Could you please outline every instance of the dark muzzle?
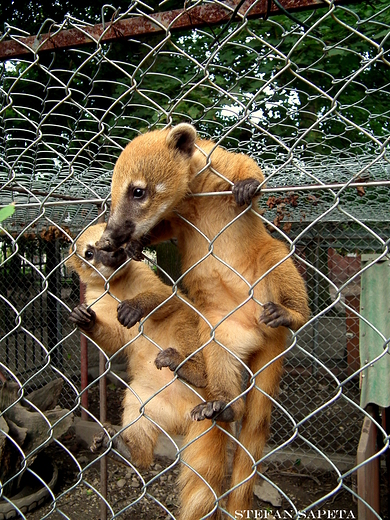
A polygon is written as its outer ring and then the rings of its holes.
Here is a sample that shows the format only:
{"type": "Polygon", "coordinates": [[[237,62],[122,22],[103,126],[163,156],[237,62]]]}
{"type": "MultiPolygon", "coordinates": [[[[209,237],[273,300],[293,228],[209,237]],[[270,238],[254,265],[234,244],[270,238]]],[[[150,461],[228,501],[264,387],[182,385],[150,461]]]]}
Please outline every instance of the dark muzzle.
{"type": "Polygon", "coordinates": [[[126,220],[122,224],[118,225],[110,225],[110,218],[107,225],[107,226],[100,239],[96,244],[97,249],[109,252],[115,251],[129,241],[132,237],[135,227],[134,223],[130,221],[126,220]]]}

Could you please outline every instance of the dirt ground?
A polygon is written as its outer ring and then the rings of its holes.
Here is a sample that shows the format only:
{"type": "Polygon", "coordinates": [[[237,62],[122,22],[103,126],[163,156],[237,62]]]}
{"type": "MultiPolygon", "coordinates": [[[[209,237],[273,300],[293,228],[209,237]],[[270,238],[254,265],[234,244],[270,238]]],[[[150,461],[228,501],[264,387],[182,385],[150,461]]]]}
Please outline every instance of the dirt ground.
{"type": "MultiPolygon", "coordinates": [[[[177,465],[172,467],[172,461],[166,458],[158,457],[149,470],[138,474],[122,464],[108,458],[108,489],[107,500],[117,517],[124,520],[155,520],[172,518],[168,511],[175,517],[178,512],[178,498],[176,482],[179,470],[177,465]],[[148,483],[146,492],[143,488],[143,482],[148,483]]],[[[76,486],[78,475],[74,464],[70,463],[56,448],[52,448],[52,455],[57,457],[60,478],[55,493],[58,498],[55,512],[52,505],[48,502],[38,509],[28,514],[28,520],[40,520],[47,516],[52,519],[68,518],[72,520],[100,520],[100,500],[98,494],[100,487],[100,463],[94,463],[84,470],[81,482],[76,486]]],[[[264,518],[272,514],[274,518],[291,518],[293,513],[292,502],[297,509],[303,509],[333,491],[338,485],[334,474],[328,473],[299,471],[293,468],[286,470],[273,464],[266,469],[265,475],[281,488],[291,502],[284,497],[280,506],[276,507],[255,497],[253,508],[253,512],[236,518],[264,518]]],[[[357,518],[357,504],[350,491],[342,489],[313,508],[312,517],[307,512],[308,518],[357,518]]],[[[84,468],[94,460],[91,453],[74,445],[69,447],[84,468]]],[[[383,473],[382,484],[382,518],[387,519],[386,509],[387,491],[383,473]]],[[[356,492],[356,484],[352,478],[344,484],[356,492]]],[[[112,518],[113,514],[108,509],[106,518],[112,518]]]]}
{"type": "MultiPolygon", "coordinates": [[[[356,493],[356,473],[344,480],[343,486],[339,487],[336,472],[325,472],[308,470],[296,464],[289,465],[273,463],[263,468],[264,475],[278,486],[285,494],[278,507],[255,497],[252,511],[238,512],[236,518],[292,518],[294,512],[291,502],[299,510],[320,501],[305,518],[358,518],[357,509],[357,502],[350,490],[356,493]]],[[[114,517],[124,520],[153,520],[173,518],[178,514],[178,497],[176,480],[179,472],[179,466],[167,458],[157,457],[149,470],[138,473],[122,463],[107,457],[107,501],[112,509],[107,509],[107,519],[114,517]]],[[[96,456],[90,452],[87,446],[81,444],[71,431],[61,440],[68,451],[76,458],[83,470],[80,476],[78,468],[72,459],[62,447],[53,444],[45,452],[56,461],[59,472],[59,479],[54,491],[57,499],[55,503],[47,501],[44,505],[28,514],[28,520],[41,520],[42,518],[80,520],[101,520],[99,491],[101,470],[99,461],[95,460],[96,456]]],[[[110,420],[115,424],[120,423],[120,404],[122,391],[114,387],[108,387],[108,409],[110,413],[110,420]]],[[[381,518],[388,520],[386,476],[383,468],[381,476],[381,518]]],[[[98,416],[98,389],[90,391],[90,411],[98,416]]]]}

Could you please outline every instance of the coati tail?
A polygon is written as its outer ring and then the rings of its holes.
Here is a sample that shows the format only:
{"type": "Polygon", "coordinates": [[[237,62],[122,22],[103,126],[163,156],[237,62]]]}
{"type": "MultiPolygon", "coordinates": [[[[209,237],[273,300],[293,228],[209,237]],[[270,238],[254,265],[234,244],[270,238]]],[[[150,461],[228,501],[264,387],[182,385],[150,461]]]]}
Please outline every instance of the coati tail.
{"type": "Polygon", "coordinates": [[[183,462],[179,477],[179,485],[181,497],[181,504],[179,520],[198,520],[204,517],[208,519],[216,520],[222,517],[218,505],[218,500],[221,495],[223,481],[227,473],[227,448],[229,441],[229,425],[222,423],[214,423],[206,420],[199,422],[192,422],[185,438],[182,458],[183,462]]]}
{"type": "Polygon", "coordinates": [[[227,511],[234,516],[234,510],[251,510],[253,495],[253,489],[256,479],[252,458],[246,453],[249,452],[256,463],[261,459],[268,436],[273,403],[270,397],[276,397],[282,372],[283,358],[272,361],[280,352],[280,346],[277,342],[272,349],[272,345],[267,345],[267,350],[258,352],[250,364],[251,371],[255,374],[271,361],[269,365],[257,375],[253,389],[247,394],[246,407],[241,430],[239,437],[239,441],[245,450],[238,445],[234,455],[233,470],[230,486],[233,490],[229,493],[227,511]],[[252,478],[247,478],[253,474],[252,478]]]}

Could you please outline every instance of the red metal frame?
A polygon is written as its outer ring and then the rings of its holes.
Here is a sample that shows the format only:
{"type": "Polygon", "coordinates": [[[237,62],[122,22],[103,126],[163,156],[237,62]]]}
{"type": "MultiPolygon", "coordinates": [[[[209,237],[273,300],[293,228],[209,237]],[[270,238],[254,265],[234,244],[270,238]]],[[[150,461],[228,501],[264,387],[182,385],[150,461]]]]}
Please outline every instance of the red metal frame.
{"type": "MultiPolygon", "coordinates": [[[[131,17],[109,23],[105,27],[101,24],[65,30],[57,30],[37,36],[20,37],[0,42],[0,60],[13,59],[40,52],[77,47],[94,43],[109,42],[146,34],[219,24],[229,21],[239,3],[239,0],[226,0],[226,8],[218,4],[207,4],[186,8],[150,14],[136,13],[131,17]]],[[[268,11],[268,0],[246,0],[240,8],[239,13],[247,18],[256,18],[266,15],[268,11]]],[[[291,12],[322,7],[326,7],[327,3],[322,0],[281,0],[284,9],[291,12]]],[[[271,2],[270,15],[281,14],[275,3],[271,2]]],[[[336,4],[349,3],[352,0],[334,0],[336,4]]],[[[235,21],[239,20],[238,16],[235,21]]]]}
{"type": "MultiPolygon", "coordinates": [[[[88,410],[88,390],[85,390],[88,385],[88,345],[87,338],[80,332],[80,357],[81,385],[81,391],[83,392],[81,396],[81,406],[82,404],[81,416],[83,420],[88,420],[88,413],[85,411],[88,410]]],[[[84,303],[85,299],[85,285],[80,281],[80,303],[84,303]]]]}

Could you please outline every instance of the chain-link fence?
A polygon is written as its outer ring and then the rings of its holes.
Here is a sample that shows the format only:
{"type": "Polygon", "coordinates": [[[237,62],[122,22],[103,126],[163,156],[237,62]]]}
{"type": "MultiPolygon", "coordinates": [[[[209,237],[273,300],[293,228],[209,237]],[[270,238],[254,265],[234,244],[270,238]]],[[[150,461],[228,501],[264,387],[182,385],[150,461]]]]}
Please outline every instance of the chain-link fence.
{"type": "MultiPolygon", "coordinates": [[[[90,453],[83,443],[100,430],[103,420],[119,426],[127,359],[115,356],[111,363],[69,323],[69,313],[83,298],[78,279],[65,265],[69,247],[80,232],[109,212],[112,169],[120,152],[130,140],[141,133],[185,121],[195,125],[201,138],[210,138],[228,150],[246,152],[258,162],[268,180],[260,201],[261,216],[270,233],[295,248],[294,258],[308,289],[311,319],[296,335],[296,344],[285,354],[285,368],[272,420],[270,438],[263,457],[253,510],[236,512],[236,518],[298,518],[388,518],[385,467],[389,441],[385,420],[390,394],[387,366],[389,333],[388,248],[390,234],[389,93],[389,1],[346,3],[323,0],[220,2],[215,0],[170,6],[133,2],[125,12],[105,5],[99,21],[67,15],[63,21],[47,20],[36,35],[27,35],[22,27],[6,26],[0,42],[0,152],[1,208],[15,203],[15,213],[1,223],[1,319],[0,376],[3,382],[0,397],[0,518],[11,518],[16,512],[25,518],[176,518],[180,505],[176,482],[182,463],[177,438],[164,431],[154,464],[143,472],[127,461],[90,453]],[[374,439],[374,449],[362,451],[369,461],[355,460],[365,434],[374,439]],[[361,400],[361,387],[376,379],[371,399],[361,400]],[[53,398],[45,409],[36,392],[41,388],[53,398]],[[46,387],[59,379],[62,384],[58,393],[46,387]],[[19,489],[30,488],[32,499],[19,489]]],[[[152,262],[178,279],[177,254],[172,243],[149,251],[152,262]]],[[[223,510],[225,495],[214,503],[223,510]]]]}

